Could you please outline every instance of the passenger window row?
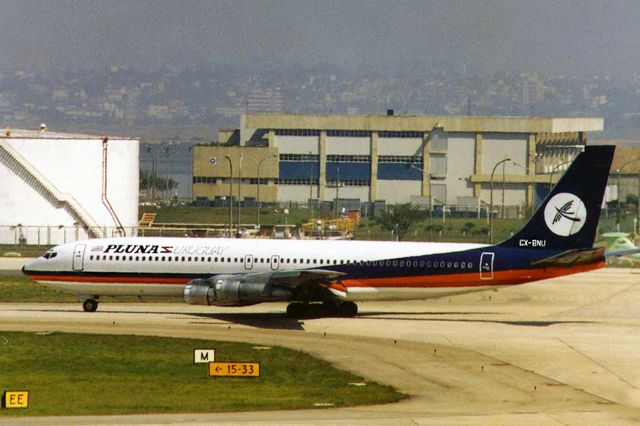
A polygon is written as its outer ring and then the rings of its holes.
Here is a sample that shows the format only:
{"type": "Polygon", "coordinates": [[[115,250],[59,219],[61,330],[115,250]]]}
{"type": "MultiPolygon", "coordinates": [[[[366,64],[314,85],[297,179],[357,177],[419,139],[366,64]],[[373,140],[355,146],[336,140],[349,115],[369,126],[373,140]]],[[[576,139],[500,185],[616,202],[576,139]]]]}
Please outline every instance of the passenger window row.
{"type": "MultiPolygon", "coordinates": [[[[331,265],[354,264],[372,266],[428,268],[469,269],[473,269],[473,262],[465,262],[437,260],[433,261],[389,260],[376,260],[372,261],[352,260],[324,259],[294,258],[285,258],[276,260],[283,264],[298,264],[331,265]]],[[[248,262],[252,262],[256,264],[267,264],[271,262],[272,258],[257,258],[249,259],[234,257],[209,257],[187,256],[147,256],[89,255],[89,261],[127,261],[144,262],[148,261],[163,262],[173,262],[228,263],[239,263],[244,264],[248,262]]]]}

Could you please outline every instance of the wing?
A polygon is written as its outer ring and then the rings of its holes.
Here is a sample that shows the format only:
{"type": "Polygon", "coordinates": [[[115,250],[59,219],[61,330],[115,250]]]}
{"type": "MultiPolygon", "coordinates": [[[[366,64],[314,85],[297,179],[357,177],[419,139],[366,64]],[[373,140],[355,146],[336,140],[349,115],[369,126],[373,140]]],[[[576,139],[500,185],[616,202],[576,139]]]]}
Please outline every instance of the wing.
{"type": "Polygon", "coordinates": [[[346,274],[341,272],[318,269],[311,269],[307,270],[301,270],[277,271],[270,273],[263,273],[270,275],[270,282],[288,287],[296,287],[303,283],[310,283],[327,284],[339,277],[346,274]]]}
{"type": "Polygon", "coordinates": [[[531,266],[554,267],[566,267],[576,265],[593,263],[600,260],[604,260],[605,257],[604,252],[604,248],[600,247],[596,248],[569,250],[553,256],[543,259],[531,262],[531,266]]]}
{"type": "Polygon", "coordinates": [[[343,285],[334,281],[346,273],[320,269],[309,269],[307,270],[292,270],[278,271],[263,273],[245,274],[252,279],[264,280],[270,288],[277,286],[289,288],[299,297],[305,299],[318,299],[322,300],[335,297],[341,298],[346,296],[346,290],[343,285]]]}

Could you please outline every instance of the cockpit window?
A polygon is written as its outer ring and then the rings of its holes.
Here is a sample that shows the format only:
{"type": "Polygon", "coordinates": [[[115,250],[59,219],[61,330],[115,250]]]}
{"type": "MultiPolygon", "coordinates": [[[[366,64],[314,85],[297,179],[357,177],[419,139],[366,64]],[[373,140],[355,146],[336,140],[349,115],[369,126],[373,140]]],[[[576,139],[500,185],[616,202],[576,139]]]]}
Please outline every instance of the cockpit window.
{"type": "Polygon", "coordinates": [[[51,259],[56,257],[57,255],[57,253],[55,252],[48,252],[43,255],[43,257],[46,259],[51,259]]]}

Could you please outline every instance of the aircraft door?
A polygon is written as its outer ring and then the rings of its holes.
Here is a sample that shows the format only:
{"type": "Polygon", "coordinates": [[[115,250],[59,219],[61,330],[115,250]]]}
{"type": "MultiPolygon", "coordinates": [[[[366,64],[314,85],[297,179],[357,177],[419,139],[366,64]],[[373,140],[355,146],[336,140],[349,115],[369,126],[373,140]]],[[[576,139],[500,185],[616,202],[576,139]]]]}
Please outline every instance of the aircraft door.
{"type": "Polygon", "coordinates": [[[480,263],[480,280],[493,280],[493,273],[494,253],[490,252],[485,252],[481,254],[480,263]]]}
{"type": "Polygon", "coordinates": [[[84,244],[79,244],[75,246],[72,262],[72,267],[74,271],[82,271],[84,262],[84,256],[86,245],[84,244]]]}
{"type": "Polygon", "coordinates": [[[271,269],[274,270],[278,270],[280,265],[280,257],[277,255],[273,255],[271,258],[271,269]]]}
{"type": "Polygon", "coordinates": [[[244,266],[246,270],[250,270],[253,268],[253,264],[254,260],[252,255],[246,255],[244,259],[244,266]]]}

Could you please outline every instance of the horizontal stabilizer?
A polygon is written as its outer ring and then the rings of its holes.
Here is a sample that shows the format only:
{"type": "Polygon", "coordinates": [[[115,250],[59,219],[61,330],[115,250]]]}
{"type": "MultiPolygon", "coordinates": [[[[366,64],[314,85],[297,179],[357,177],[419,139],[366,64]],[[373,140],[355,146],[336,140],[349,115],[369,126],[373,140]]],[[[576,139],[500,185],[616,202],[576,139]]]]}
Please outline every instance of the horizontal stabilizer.
{"type": "Polygon", "coordinates": [[[640,253],[640,247],[636,247],[631,249],[621,250],[611,251],[604,254],[604,257],[607,258],[623,256],[635,254],[640,253]]]}
{"type": "Polygon", "coordinates": [[[591,264],[604,259],[604,248],[599,247],[593,248],[569,250],[547,258],[531,262],[531,266],[544,267],[565,267],[583,264],[591,264]]]}

